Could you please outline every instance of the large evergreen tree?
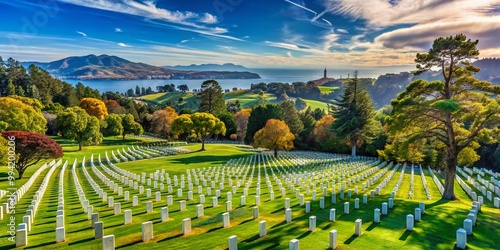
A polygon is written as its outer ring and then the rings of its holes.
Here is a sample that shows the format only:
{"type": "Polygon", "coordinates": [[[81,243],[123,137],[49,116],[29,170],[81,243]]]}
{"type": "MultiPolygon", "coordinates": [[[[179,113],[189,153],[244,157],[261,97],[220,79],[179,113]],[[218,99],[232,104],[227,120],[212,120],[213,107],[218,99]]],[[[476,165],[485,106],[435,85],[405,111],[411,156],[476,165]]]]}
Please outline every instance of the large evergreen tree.
{"type": "Polygon", "coordinates": [[[395,137],[400,139],[400,145],[411,149],[413,145],[421,145],[428,141],[435,145],[439,148],[439,153],[444,151],[445,181],[443,199],[451,200],[455,199],[454,190],[454,181],[458,158],[465,153],[470,158],[478,144],[479,139],[492,139],[489,135],[493,129],[497,128],[500,121],[500,99],[493,99],[486,93],[490,88],[490,82],[476,80],[472,75],[480,70],[471,64],[471,60],[476,59],[479,54],[477,47],[478,41],[472,41],[464,35],[437,38],[428,53],[418,53],[415,60],[418,71],[425,71],[435,67],[439,67],[443,77],[442,81],[429,82],[420,79],[413,82],[392,102],[393,110],[390,116],[386,119],[389,131],[395,137]]]}
{"type": "Polygon", "coordinates": [[[201,101],[199,108],[199,112],[205,112],[217,115],[225,111],[226,107],[223,95],[222,89],[217,81],[213,80],[207,80],[202,83],[200,95],[201,101]]]}
{"type": "Polygon", "coordinates": [[[357,71],[355,71],[353,78],[345,82],[344,91],[343,95],[334,101],[331,107],[333,115],[336,119],[332,125],[332,128],[336,134],[342,138],[348,139],[351,145],[351,155],[356,157],[356,150],[357,146],[371,139],[371,125],[373,124],[374,110],[372,100],[367,92],[358,86],[359,82],[357,75],[357,71]]]}
{"type": "Polygon", "coordinates": [[[280,103],[279,102],[280,109],[281,107],[282,116],[285,122],[289,128],[294,135],[296,139],[299,135],[304,129],[304,125],[301,120],[300,117],[299,113],[295,107],[294,103],[290,101],[284,101],[280,103]]]}

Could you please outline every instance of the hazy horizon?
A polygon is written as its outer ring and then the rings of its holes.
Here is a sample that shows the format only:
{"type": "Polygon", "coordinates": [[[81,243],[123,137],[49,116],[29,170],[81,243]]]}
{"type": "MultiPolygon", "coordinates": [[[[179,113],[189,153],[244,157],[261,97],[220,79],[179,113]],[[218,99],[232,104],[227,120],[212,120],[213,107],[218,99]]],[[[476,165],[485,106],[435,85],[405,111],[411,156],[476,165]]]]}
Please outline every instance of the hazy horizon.
{"type": "Polygon", "coordinates": [[[334,0],[312,1],[292,0],[270,1],[180,1],[160,0],[156,1],[136,0],[50,0],[46,2],[35,2],[28,0],[1,2],[0,55],[22,61],[53,61],[69,56],[93,54],[106,54],[119,56],[135,62],[142,62],[156,66],[230,62],[250,68],[311,68],[332,66],[343,67],[390,67],[412,65],[417,52],[427,52],[435,38],[463,33],[472,39],[479,39],[480,58],[500,57],[500,0],[431,1],[427,0],[376,0],[368,1],[334,0]]]}

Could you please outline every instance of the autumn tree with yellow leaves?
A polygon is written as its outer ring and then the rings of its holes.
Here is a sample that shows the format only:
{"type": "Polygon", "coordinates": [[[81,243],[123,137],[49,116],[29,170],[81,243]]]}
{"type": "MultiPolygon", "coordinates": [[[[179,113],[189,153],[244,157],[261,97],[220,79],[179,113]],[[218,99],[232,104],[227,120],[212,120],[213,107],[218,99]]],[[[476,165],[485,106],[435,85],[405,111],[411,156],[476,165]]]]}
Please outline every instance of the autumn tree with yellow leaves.
{"type": "Polygon", "coordinates": [[[266,148],[270,150],[274,150],[274,155],[276,158],[278,150],[290,150],[294,148],[293,142],[295,138],[294,134],[290,130],[286,123],[283,121],[275,119],[269,119],[264,127],[255,133],[254,138],[254,147],[261,147],[266,148]]]}

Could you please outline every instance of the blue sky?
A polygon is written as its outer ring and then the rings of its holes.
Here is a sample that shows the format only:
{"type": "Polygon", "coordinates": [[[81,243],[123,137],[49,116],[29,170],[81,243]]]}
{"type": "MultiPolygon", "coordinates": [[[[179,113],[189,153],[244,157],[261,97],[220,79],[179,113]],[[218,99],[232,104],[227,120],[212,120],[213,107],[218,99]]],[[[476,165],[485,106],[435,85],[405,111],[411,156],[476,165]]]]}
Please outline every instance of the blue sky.
{"type": "Polygon", "coordinates": [[[436,37],[465,33],[470,38],[480,40],[481,57],[500,57],[500,0],[302,0],[161,0],[155,1],[129,0],[14,0],[0,3],[0,54],[4,59],[10,57],[23,61],[50,61],[69,56],[93,54],[107,54],[120,56],[132,61],[138,61],[155,65],[179,65],[229,62],[250,67],[304,68],[329,67],[368,67],[413,65],[416,52],[426,52],[436,37]]]}

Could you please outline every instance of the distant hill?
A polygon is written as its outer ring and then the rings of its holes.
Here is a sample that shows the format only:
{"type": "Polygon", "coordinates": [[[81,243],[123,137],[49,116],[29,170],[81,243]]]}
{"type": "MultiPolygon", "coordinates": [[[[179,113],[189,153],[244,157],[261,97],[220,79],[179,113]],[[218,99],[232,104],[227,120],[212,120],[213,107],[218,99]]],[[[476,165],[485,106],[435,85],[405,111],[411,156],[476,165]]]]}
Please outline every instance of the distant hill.
{"type": "MultiPolygon", "coordinates": [[[[360,79],[362,85],[370,94],[374,102],[378,108],[390,104],[391,100],[397,97],[397,94],[405,90],[408,85],[413,81],[419,79],[424,79],[428,81],[438,80],[442,80],[442,76],[440,71],[433,71],[429,72],[425,72],[419,75],[414,75],[409,72],[403,72],[396,74],[390,74],[380,75],[377,79],[365,78],[360,79]]],[[[482,59],[472,63],[481,69],[475,76],[477,79],[489,81],[496,85],[500,84],[500,59],[482,59]]],[[[338,96],[342,93],[342,82],[347,79],[338,79],[336,80],[327,82],[322,85],[327,86],[339,87],[339,90],[333,92],[330,97],[334,98],[338,96]]]]}
{"type": "Polygon", "coordinates": [[[242,72],[249,71],[249,69],[243,66],[230,63],[227,63],[223,64],[199,64],[201,65],[192,64],[188,66],[183,66],[179,65],[175,66],[161,66],[164,68],[175,70],[199,71],[238,71],[242,72]]]}
{"type": "Polygon", "coordinates": [[[74,56],[47,63],[35,62],[23,62],[22,64],[27,68],[29,65],[34,64],[46,70],[57,78],[80,79],[104,79],[115,80],[150,79],[256,79],[260,78],[259,74],[247,72],[213,71],[195,71],[173,70],[141,63],[132,62],[116,56],[102,55],[97,56],[92,54],[85,56],[74,56]]]}

